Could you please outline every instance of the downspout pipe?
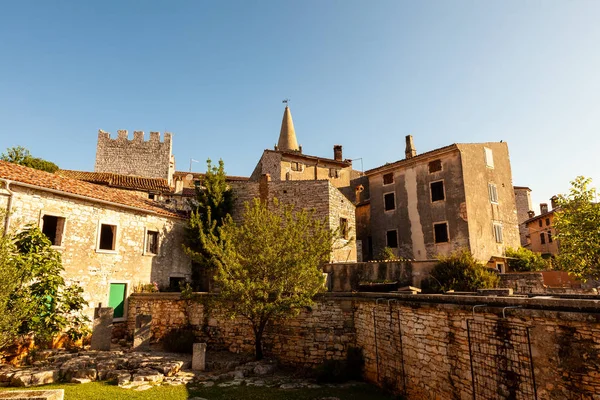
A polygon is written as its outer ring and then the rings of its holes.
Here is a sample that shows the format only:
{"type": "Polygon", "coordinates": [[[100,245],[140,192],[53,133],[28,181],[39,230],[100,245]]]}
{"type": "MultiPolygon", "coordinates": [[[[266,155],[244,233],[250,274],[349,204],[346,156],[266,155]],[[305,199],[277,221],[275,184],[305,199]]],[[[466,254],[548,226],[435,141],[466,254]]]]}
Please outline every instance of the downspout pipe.
{"type": "Polygon", "coordinates": [[[8,200],[6,210],[5,220],[4,227],[4,234],[8,234],[10,226],[10,221],[12,208],[12,204],[14,193],[10,188],[10,183],[11,185],[12,181],[2,178],[0,178],[0,179],[4,184],[4,188],[8,193],[8,200]]]}

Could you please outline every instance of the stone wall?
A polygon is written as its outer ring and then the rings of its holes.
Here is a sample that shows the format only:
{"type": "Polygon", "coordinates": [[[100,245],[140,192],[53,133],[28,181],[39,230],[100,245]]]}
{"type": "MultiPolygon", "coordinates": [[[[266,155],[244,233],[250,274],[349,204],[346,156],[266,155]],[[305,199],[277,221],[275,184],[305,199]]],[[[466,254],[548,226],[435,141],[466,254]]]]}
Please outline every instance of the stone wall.
{"type": "Polygon", "coordinates": [[[536,294],[545,293],[546,289],[542,272],[524,272],[520,273],[513,273],[499,274],[500,280],[499,287],[504,288],[512,288],[514,294],[527,294],[534,293],[536,294]]]}
{"type": "Polygon", "coordinates": [[[99,130],[94,172],[107,172],[128,175],[167,179],[170,185],[175,166],[172,156],[172,142],[170,133],[165,133],[163,142],[160,142],[160,132],[150,132],[150,137],[148,141],[144,141],[144,132],[135,130],[133,140],[128,140],[128,131],[119,129],[116,139],[110,139],[110,133],[99,130]]]}
{"type": "MultiPolygon", "coordinates": [[[[362,348],[365,360],[364,378],[383,387],[406,394],[410,399],[472,399],[474,387],[477,398],[527,398],[548,399],[591,399],[600,392],[600,307],[596,300],[577,300],[506,297],[381,294],[329,294],[320,297],[314,307],[302,311],[298,317],[271,326],[265,334],[265,352],[287,364],[299,366],[315,366],[327,359],[342,359],[351,345],[362,348]],[[472,377],[474,371],[476,380],[474,385],[472,377]]],[[[240,320],[229,320],[220,312],[170,294],[145,295],[135,294],[130,299],[129,328],[132,332],[135,311],[153,314],[153,331],[156,340],[169,329],[189,323],[195,327],[201,339],[209,341],[209,347],[219,346],[235,351],[252,351],[252,337],[247,325],[240,320]]]]}

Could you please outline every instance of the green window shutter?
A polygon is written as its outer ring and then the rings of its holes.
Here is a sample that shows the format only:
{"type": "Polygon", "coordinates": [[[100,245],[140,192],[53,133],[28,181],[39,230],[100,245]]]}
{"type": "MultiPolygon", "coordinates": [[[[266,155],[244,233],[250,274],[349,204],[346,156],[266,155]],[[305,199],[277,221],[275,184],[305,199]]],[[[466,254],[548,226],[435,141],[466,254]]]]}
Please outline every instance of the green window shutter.
{"type": "Polygon", "coordinates": [[[112,307],[114,310],[113,318],[122,318],[124,315],[124,305],[126,290],[126,283],[110,283],[109,302],[109,307],[112,307]]]}

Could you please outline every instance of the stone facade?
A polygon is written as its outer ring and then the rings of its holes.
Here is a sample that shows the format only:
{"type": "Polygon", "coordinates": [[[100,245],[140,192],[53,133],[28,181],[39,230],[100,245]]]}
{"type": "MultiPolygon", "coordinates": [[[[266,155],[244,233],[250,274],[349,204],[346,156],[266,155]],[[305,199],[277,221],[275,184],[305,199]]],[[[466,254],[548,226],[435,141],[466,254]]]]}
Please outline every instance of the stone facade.
{"type": "Polygon", "coordinates": [[[525,221],[529,219],[529,212],[532,210],[531,191],[528,187],[522,187],[516,186],[512,189],[514,189],[518,223],[519,223],[519,233],[521,245],[523,247],[528,247],[530,243],[529,238],[528,230],[525,221]]]}
{"type": "Polygon", "coordinates": [[[172,178],[175,168],[175,162],[172,153],[172,142],[170,133],[164,133],[164,140],[160,142],[160,132],[150,132],[150,137],[148,141],[144,141],[144,132],[135,130],[133,140],[128,140],[128,130],[119,130],[115,139],[111,139],[110,133],[100,130],[98,134],[98,141],[96,153],[95,172],[106,172],[127,175],[132,175],[153,178],[162,178],[167,180],[170,186],[172,182],[172,178]]]}
{"type": "Polygon", "coordinates": [[[527,230],[530,241],[529,250],[546,255],[556,256],[559,252],[559,243],[556,239],[556,231],[554,228],[553,220],[555,215],[554,210],[549,210],[524,222],[524,224],[527,228],[527,230]]]}
{"type": "Polygon", "coordinates": [[[264,176],[262,182],[230,182],[233,190],[235,199],[233,215],[234,219],[240,219],[244,210],[244,203],[256,198],[272,202],[275,197],[283,204],[292,204],[296,207],[309,210],[314,210],[316,218],[326,219],[329,228],[335,231],[340,229],[341,219],[345,220],[348,230],[347,238],[340,237],[334,244],[334,250],[332,256],[332,262],[341,262],[356,261],[356,240],[355,207],[329,180],[307,181],[268,181],[264,176]]]}
{"type": "MultiPolygon", "coordinates": [[[[332,294],[321,296],[313,307],[303,310],[298,317],[270,325],[265,334],[265,353],[280,359],[283,363],[296,366],[317,366],[327,359],[343,359],[349,346],[361,348],[365,359],[364,375],[367,380],[415,399],[472,399],[474,386],[477,398],[534,398],[534,390],[539,400],[592,398],[600,392],[600,362],[600,307],[595,300],[578,300],[507,297],[381,294],[356,295],[332,294]],[[483,303],[485,307],[472,308],[483,303]]],[[[183,300],[172,294],[136,294],[130,298],[128,324],[131,333],[135,323],[135,313],[152,314],[154,340],[159,340],[168,330],[191,323],[200,339],[209,343],[209,349],[224,348],[234,351],[252,351],[252,333],[243,321],[224,318],[220,310],[208,308],[197,301],[183,300]]]]}
{"type": "Polygon", "coordinates": [[[39,225],[42,230],[45,224],[58,222],[56,228],[55,249],[61,253],[66,283],[76,283],[84,288],[84,297],[89,303],[86,313],[91,317],[95,306],[101,303],[107,306],[111,284],[125,283],[126,296],[132,293],[135,285],[156,282],[162,287],[169,287],[171,277],[190,279],[190,261],[181,248],[186,220],[180,218],[165,216],[143,210],[97,202],[93,199],[74,198],[67,193],[61,194],[46,191],[42,188],[36,189],[21,187],[16,182],[11,185],[12,196],[4,189],[0,189],[0,210],[7,210],[10,201],[10,230],[15,232],[27,224],[39,225]],[[114,228],[113,250],[100,250],[100,239],[103,224],[114,228]],[[147,251],[148,235],[155,235],[157,241],[156,254],[147,251]]]}
{"type": "Polygon", "coordinates": [[[380,167],[366,172],[369,179],[370,203],[370,231],[375,256],[384,247],[391,247],[398,256],[420,260],[431,259],[460,248],[467,248],[481,261],[487,262],[494,257],[503,257],[506,247],[519,247],[519,236],[507,143],[483,143],[479,144],[455,144],[380,167]]]}

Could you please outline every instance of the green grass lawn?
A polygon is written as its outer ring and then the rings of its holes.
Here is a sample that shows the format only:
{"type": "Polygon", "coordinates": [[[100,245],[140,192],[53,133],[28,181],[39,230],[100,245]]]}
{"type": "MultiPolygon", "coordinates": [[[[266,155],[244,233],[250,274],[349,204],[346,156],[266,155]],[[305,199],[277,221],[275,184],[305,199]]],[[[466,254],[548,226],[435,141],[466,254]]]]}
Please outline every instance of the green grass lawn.
{"type": "MultiPolygon", "coordinates": [[[[130,389],[123,389],[105,382],[94,382],[85,384],[58,384],[32,388],[20,388],[29,390],[44,389],[65,389],[65,400],[100,400],[141,399],[182,400],[195,397],[201,397],[211,400],[312,400],[324,397],[337,397],[342,400],[390,400],[395,398],[373,386],[365,384],[347,387],[325,387],[317,389],[295,389],[287,390],[276,388],[254,387],[242,386],[221,388],[217,387],[192,389],[185,386],[159,386],[143,391],[137,391],[130,389]]],[[[15,390],[19,388],[6,388],[2,390],[15,390]]]]}

